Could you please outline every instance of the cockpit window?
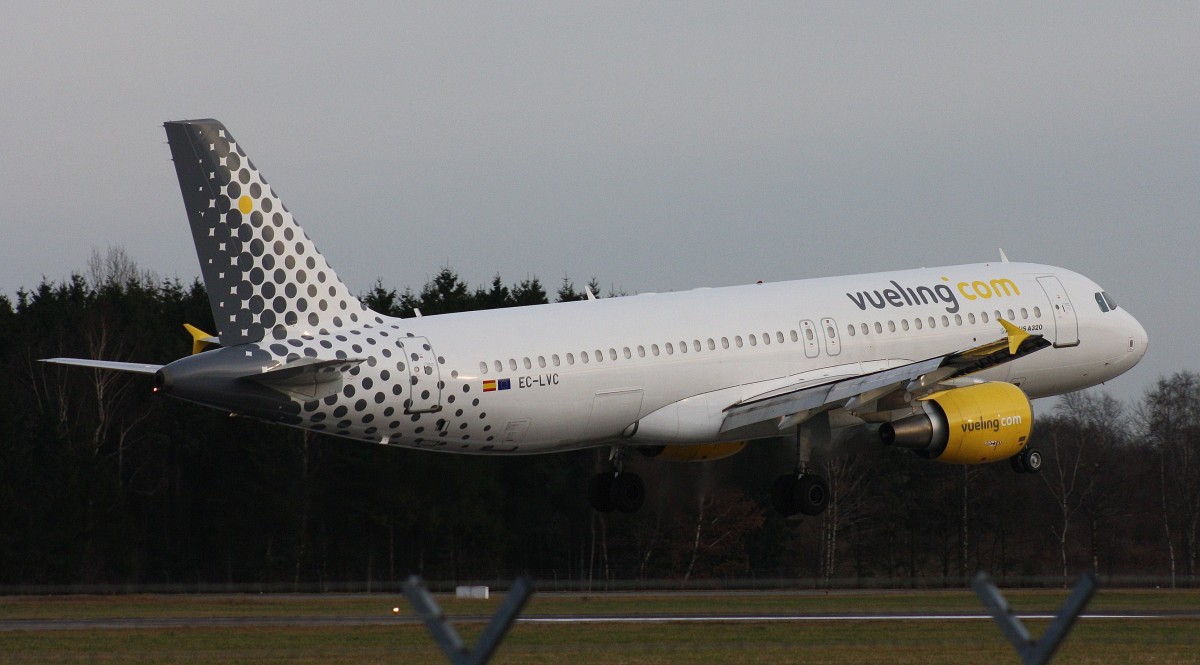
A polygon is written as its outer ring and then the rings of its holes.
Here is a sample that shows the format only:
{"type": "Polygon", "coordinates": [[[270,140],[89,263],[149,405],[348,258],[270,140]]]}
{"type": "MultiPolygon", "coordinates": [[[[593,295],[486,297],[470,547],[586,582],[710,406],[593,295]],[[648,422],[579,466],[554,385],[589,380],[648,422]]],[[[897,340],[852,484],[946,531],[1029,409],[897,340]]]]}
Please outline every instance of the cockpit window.
{"type": "Polygon", "coordinates": [[[1108,312],[1109,308],[1101,292],[1095,293],[1095,298],[1098,305],[1102,312],[1108,312]]]}
{"type": "Polygon", "coordinates": [[[1102,312],[1115,311],[1117,306],[1113,298],[1105,292],[1097,292],[1095,295],[1096,301],[1102,312]]]}
{"type": "Polygon", "coordinates": [[[1108,305],[1111,310],[1117,310],[1117,305],[1114,299],[1106,292],[1102,292],[1101,296],[1102,295],[1106,301],[1108,305]]]}

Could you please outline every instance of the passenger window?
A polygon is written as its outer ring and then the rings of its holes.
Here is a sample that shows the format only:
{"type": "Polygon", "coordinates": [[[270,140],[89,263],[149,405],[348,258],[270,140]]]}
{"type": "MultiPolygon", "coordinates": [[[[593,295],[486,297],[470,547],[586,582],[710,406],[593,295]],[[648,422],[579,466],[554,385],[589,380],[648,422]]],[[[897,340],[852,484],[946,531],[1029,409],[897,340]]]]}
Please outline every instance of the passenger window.
{"type": "Polygon", "coordinates": [[[731,347],[730,346],[729,341],[727,337],[722,337],[721,340],[721,344],[723,349],[727,349],[731,347]]]}
{"type": "Polygon", "coordinates": [[[777,331],[776,335],[776,339],[778,343],[784,343],[785,339],[783,334],[781,331],[777,331]]]}
{"type": "Polygon", "coordinates": [[[618,359],[617,351],[613,348],[609,348],[609,355],[610,359],[614,361],[618,359]]]}
{"type": "Polygon", "coordinates": [[[943,327],[949,327],[949,319],[947,315],[942,315],[941,318],[941,322],[943,327]]]}
{"type": "Polygon", "coordinates": [[[603,362],[604,355],[601,349],[596,349],[594,355],[595,361],[599,363],[599,362],[603,362]]]}
{"type": "Polygon", "coordinates": [[[972,325],[976,324],[976,318],[974,313],[969,313],[968,316],[968,323],[972,325]]]}
{"type": "Polygon", "coordinates": [[[1020,310],[1021,317],[1024,321],[1025,320],[1029,318],[1028,314],[1028,310],[1026,308],[1022,307],[1020,310]]]}
{"type": "Polygon", "coordinates": [[[877,321],[877,322],[874,323],[875,332],[878,334],[882,334],[882,331],[883,332],[881,323],[877,321]]]}
{"type": "Polygon", "coordinates": [[[862,334],[867,335],[869,334],[870,330],[868,324],[862,322],[861,327],[862,334]]]}
{"type": "Polygon", "coordinates": [[[810,342],[814,341],[815,334],[812,329],[805,329],[806,340],[810,342]]]}
{"type": "Polygon", "coordinates": [[[517,361],[514,359],[509,359],[509,366],[511,371],[513,371],[517,370],[517,361]]]}
{"type": "Polygon", "coordinates": [[[629,347],[623,347],[623,354],[626,359],[629,359],[633,356],[629,347]]]}
{"type": "Polygon", "coordinates": [[[503,370],[503,366],[501,361],[499,360],[495,360],[494,363],[495,371],[498,372],[502,372],[503,370]]]}
{"type": "Polygon", "coordinates": [[[570,365],[574,365],[574,357],[573,353],[568,352],[566,355],[567,364],[570,365]]]}
{"type": "Polygon", "coordinates": [[[487,374],[488,372],[487,363],[485,362],[480,362],[480,370],[481,374],[487,374]]]}
{"type": "Polygon", "coordinates": [[[1009,309],[1006,311],[1007,315],[1009,321],[1015,320],[1015,314],[1013,310],[1009,309]]]}
{"type": "Polygon", "coordinates": [[[888,322],[888,326],[889,332],[893,332],[892,333],[896,332],[896,326],[894,321],[890,320],[888,322]]]}
{"type": "Polygon", "coordinates": [[[762,338],[764,346],[765,345],[769,345],[771,342],[771,335],[768,333],[763,333],[762,338]]]}
{"type": "Polygon", "coordinates": [[[538,356],[537,360],[538,362],[539,368],[545,368],[547,365],[546,361],[544,356],[538,356]]]}
{"type": "Polygon", "coordinates": [[[834,339],[836,335],[836,333],[835,329],[831,326],[827,326],[827,335],[829,339],[834,339]]]}
{"type": "Polygon", "coordinates": [[[678,346],[680,353],[688,353],[688,346],[686,341],[681,341],[678,346]]]}
{"type": "Polygon", "coordinates": [[[660,349],[658,345],[656,344],[652,344],[651,347],[651,351],[652,355],[656,357],[660,355],[660,349]]]}
{"type": "Polygon", "coordinates": [[[930,316],[929,318],[928,316],[928,327],[932,329],[937,327],[936,326],[936,320],[934,317],[930,316]]]}
{"type": "Polygon", "coordinates": [[[587,351],[582,351],[580,355],[581,360],[584,364],[588,364],[590,360],[589,355],[587,351]]]}
{"type": "Polygon", "coordinates": [[[749,340],[750,344],[752,347],[757,345],[757,340],[755,334],[750,334],[749,336],[749,340]]]}
{"type": "Polygon", "coordinates": [[[957,326],[961,326],[963,322],[962,318],[960,314],[955,314],[955,325],[957,326]]]}
{"type": "Polygon", "coordinates": [[[1002,314],[999,310],[995,310],[994,313],[994,317],[997,321],[998,320],[1002,318],[1002,314]]]}
{"type": "Polygon", "coordinates": [[[672,343],[669,342],[665,344],[665,349],[667,354],[669,355],[673,355],[673,347],[672,343]]]}
{"type": "Polygon", "coordinates": [[[646,351],[644,346],[639,344],[637,348],[638,356],[642,358],[646,357],[646,351]]]}
{"type": "Polygon", "coordinates": [[[693,347],[696,352],[700,352],[702,350],[701,343],[699,340],[694,340],[693,343],[693,347]]]}
{"type": "Polygon", "coordinates": [[[790,330],[790,338],[792,342],[797,342],[798,340],[798,336],[797,331],[793,329],[794,330],[790,330]]]}
{"type": "Polygon", "coordinates": [[[1034,317],[1037,318],[1041,318],[1042,314],[1041,313],[1040,307],[1035,306],[1033,311],[1034,313],[1034,317]]]}
{"type": "Polygon", "coordinates": [[[739,335],[740,336],[735,336],[735,343],[736,347],[741,348],[743,347],[743,340],[741,336],[739,335]]]}
{"type": "Polygon", "coordinates": [[[553,366],[557,367],[560,366],[560,358],[558,354],[553,354],[552,357],[552,362],[553,366]]]}
{"type": "Polygon", "coordinates": [[[708,338],[707,341],[707,345],[710,351],[711,350],[715,350],[716,346],[715,342],[712,338],[708,338]]]}
{"type": "Polygon", "coordinates": [[[901,326],[903,331],[909,331],[910,327],[909,323],[907,319],[902,319],[901,322],[901,326]]]}
{"type": "Polygon", "coordinates": [[[985,324],[989,322],[989,316],[987,312],[983,312],[982,311],[981,316],[982,323],[986,323],[985,324]]]}
{"type": "Polygon", "coordinates": [[[855,336],[856,332],[855,326],[853,324],[849,324],[847,327],[847,332],[848,336],[852,337],[855,336]]]}
{"type": "Polygon", "coordinates": [[[919,330],[923,329],[923,323],[921,319],[919,318],[915,318],[914,320],[914,324],[916,329],[919,330]]]}

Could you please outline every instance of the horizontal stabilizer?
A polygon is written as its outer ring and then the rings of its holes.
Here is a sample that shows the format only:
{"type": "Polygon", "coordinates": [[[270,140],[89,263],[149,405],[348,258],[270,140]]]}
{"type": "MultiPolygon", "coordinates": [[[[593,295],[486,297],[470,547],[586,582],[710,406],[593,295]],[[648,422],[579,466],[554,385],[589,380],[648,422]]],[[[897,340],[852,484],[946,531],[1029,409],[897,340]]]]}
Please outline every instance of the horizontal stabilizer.
{"type": "Polygon", "coordinates": [[[52,358],[40,360],[42,362],[73,366],[87,367],[91,368],[139,374],[154,375],[163,365],[110,361],[70,358],[52,358]]]}
{"type": "Polygon", "coordinates": [[[291,362],[267,369],[260,373],[242,377],[275,389],[306,399],[319,399],[340,391],[344,374],[367,360],[363,358],[333,359],[302,358],[291,362]]]}

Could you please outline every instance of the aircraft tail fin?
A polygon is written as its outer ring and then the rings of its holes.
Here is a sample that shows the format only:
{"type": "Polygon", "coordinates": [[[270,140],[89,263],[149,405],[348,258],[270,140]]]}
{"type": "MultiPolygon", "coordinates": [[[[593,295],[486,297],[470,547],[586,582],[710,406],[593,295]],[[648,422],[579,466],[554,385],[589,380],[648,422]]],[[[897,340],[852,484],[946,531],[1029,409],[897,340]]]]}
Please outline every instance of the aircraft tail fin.
{"type": "Polygon", "coordinates": [[[343,327],[374,317],[336,275],[244,151],[219,121],[209,119],[168,122],[164,124],[220,342],[225,346],[256,342],[269,336],[280,340],[291,331],[320,332],[343,327]]]}

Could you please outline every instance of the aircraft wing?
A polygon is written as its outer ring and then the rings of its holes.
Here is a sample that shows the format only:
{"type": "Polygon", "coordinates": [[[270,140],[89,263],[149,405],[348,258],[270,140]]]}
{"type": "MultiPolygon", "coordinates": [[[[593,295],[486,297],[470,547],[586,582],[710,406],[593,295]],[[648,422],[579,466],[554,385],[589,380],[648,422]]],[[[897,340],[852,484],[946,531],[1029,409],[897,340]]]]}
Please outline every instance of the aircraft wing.
{"type": "Polygon", "coordinates": [[[945,381],[1014,360],[1051,345],[1042,335],[1033,335],[1002,319],[1006,337],[964,350],[907,364],[902,366],[854,376],[824,380],[816,384],[791,386],[744,399],[726,409],[721,433],[768,421],[776,421],[781,430],[800,424],[810,416],[831,409],[869,402],[899,390],[914,391],[932,388],[945,381]]]}
{"type": "Polygon", "coordinates": [[[86,367],[106,370],[140,374],[154,375],[163,365],[85,359],[69,358],[52,358],[50,359],[42,359],[41,362],[65,365],[86,367]]]}

